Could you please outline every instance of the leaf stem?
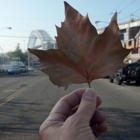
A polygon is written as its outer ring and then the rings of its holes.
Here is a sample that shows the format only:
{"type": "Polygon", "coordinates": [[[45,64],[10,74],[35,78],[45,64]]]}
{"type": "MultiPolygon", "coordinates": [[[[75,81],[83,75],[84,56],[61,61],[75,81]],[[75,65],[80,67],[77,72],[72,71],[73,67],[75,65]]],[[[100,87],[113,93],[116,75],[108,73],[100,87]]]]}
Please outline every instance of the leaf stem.
{"type": "Polygon", "coordinates": [[[87,71],[87,70],[85,66],[86,75],[87,73],[87,78],[88,82],[87,82],[89,86],[90,89],[91,87],[90,82],[90,78],[87,71]]]}
{"type": "MultiPolygon", "coordinates": [[[[90,81],[90,75],[89,77],[88,72],[85,65],[84,66],[85,70],[87,77],[86,75],[87,81],[89,88],[91,88],[90,81]]],[[[83,59],[83,63],[84,65],[84,61],[83,59]]]]}
{"type": "Polygon", "coordinates": [[[88,82],[89,88],[91,88],[90,81],[88,77],[88,82]]]}

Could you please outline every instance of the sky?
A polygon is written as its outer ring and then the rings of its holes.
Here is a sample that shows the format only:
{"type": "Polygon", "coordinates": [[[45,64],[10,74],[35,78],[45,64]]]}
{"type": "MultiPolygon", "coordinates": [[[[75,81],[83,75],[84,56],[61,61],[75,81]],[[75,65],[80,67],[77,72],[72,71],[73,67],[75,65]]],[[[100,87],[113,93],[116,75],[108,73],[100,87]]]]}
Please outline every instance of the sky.
{"type": "MultiPolygon", "coordinates": [[[[20,44],[20,49],[21,47],[22,51],[26,51],[28,46],[27,46],[29,39],[29,37],[32,31],[35,30],[39,29],[47,31],[54,40],[56,35],[57,36],[55,24],[56,25],[60,27],[65,18],[64,4],[64,0],[0,0],[0,54],[1,52],[5,53],[10,51],[14,51],[18,43],[20,44]],[[6,28],[7,27],[12,27],[12,29],[11,30],[6,28]]],[[[105,27],[109,24],[108,23],[113,15],[113,13],[117,12],[118,14],[118,23],[120,23],[128,21],[133,18],[136,19],[140,18],[140,0],[66,0],[71,6],[77,10],[84,16],[88,15],[91,22],[97,29],[105,27]],[[96,24],[94,23],[97,21],[103,21],[96,24]]]]}

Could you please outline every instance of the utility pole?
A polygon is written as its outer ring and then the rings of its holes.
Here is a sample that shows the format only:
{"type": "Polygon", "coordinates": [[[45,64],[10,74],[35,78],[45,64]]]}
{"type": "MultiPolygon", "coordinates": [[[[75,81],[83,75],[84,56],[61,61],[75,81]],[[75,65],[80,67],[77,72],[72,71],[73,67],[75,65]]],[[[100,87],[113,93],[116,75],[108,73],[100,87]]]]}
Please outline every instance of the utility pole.
{"type": "Polygon", "coordinates": [[[18,42],[17,46],[18,50],[18,59],[17,57],[18,61],[18,68],[19,66],[19,50],[20,44],[18,42]]]}
{"type": "Polygon", "coordinates": [[[2,64],[4,64],[3,53],[3,48],[2,51],[2,64]]]}
{"type": "Polygon", "coordinates": [[[1,58],[1,62],[3,65],[3,48],[0,47],[1,51],[2,51],[1,58]]]}
{"type": "MultiPolygon", "coordinates": [[[[2,64],[2,55],[0,56],[1,60],[0,60],[2,64]]],[[[0,50],[2,50],[1,46],[0,45],[0,50]]]]}
{"type": "Polygon", "coordinates": [[[25,40],[23,40],[24,44],[24,52],[26,52],[25,45],[25,40]]]}

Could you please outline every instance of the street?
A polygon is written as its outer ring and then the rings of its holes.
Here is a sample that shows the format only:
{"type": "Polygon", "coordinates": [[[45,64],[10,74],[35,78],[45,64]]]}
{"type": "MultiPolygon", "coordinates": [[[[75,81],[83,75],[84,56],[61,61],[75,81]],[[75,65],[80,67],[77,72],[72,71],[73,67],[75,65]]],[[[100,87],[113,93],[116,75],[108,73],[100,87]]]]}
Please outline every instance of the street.
{"type": "MultiPolygon", "coordinates": [[[[57,101],[63,96],[78,88],[85,87],[89,86],[86,84],[75,85],[70,85],[66,91],[64,88],[59,88],[50,82],[48,76],[37,70],[33,72],[29,72],[28,74],[14,75],[8,75],[0,77],[0,140],[41,140],[38,133],[39,127],[48,115],[50,111],[57,101]]],[[[92,82],[91,87],[93,87],[102,98],[103,102],[99,109],[105,111],[107,114],[107,122],[109,126],[109,130],[98,139],[102,140],[140,140],[140,86],[137,86],[133,83],[129,85],[125,84],[125,83],[120,86],[118,86],[115,82],[110,84],[108,79],[104,78],[105,79],[100,79],[92,82]]]]}

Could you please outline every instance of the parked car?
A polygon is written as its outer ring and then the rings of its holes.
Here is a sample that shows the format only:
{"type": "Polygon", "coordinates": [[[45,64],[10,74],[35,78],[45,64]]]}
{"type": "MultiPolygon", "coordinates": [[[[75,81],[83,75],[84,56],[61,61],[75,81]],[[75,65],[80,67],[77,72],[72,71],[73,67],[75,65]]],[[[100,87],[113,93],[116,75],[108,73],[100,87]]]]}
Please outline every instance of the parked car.
{"type": "Polygon", "coordinates": [[[128,85],[131,81],[135,81],[137,83],[135,84],[140,84],[140,62],[134,62],[136,63],[132,63],[127,65],[122,69],[118,70],[116,74],[109,76],[109,80],[112,84],[114,80],[116,80],[118,85],[121,85],[123,81],[127,81],[126,82],[128,85]]]}
{"type": "Polygon", "coordinates": [[[34,68],[32,67],[28,67],[28,71],[34,71],[34,68]]]}
{"type": "Polygon", "coordinates": [[[25,66],[19,66],[19,69],[21,73],[28,73],[28,68],[25,66]]]}
{"type": "Polygon", "coordinates": [[[8,70],[8,74],[20,74],[20,71],[18,67],[13,67],[9,69],[8,70]]]}

